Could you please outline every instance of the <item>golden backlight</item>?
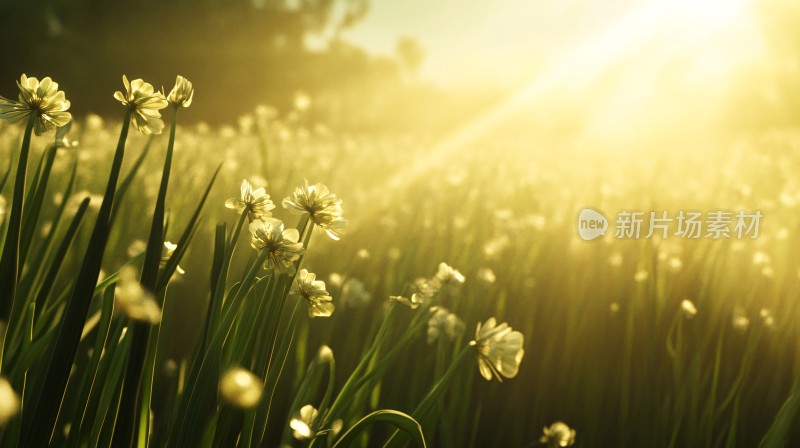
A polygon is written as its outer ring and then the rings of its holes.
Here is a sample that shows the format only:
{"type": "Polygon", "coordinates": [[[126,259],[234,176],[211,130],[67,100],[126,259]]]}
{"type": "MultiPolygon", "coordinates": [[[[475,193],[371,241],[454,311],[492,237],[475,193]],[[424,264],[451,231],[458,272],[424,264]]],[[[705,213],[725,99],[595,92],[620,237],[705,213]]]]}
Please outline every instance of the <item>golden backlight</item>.
{"type": "Polygon", "coordinates": [[[800,27],[800,0],[205,0],[187,9],[186,0],[76,3],[68,13],[61,1],[40,10],[22,1],[0,6],[0,27],[19,56],[3,60],[21,75],[0,86],[0,446],[283,446],[309,448],[358,447],[752,447],[800,446],[800,300],[800,27]]]}

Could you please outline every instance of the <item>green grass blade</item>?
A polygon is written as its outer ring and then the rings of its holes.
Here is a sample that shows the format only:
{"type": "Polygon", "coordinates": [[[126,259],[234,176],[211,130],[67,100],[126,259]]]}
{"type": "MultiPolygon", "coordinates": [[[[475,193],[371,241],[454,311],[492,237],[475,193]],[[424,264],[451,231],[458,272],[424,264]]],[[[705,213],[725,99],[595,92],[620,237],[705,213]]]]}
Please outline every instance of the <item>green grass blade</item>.
{"type": "Polygon", "coordinates": [[[120,182],[115,195],[115,200],[111,215],[111,221],[113,222],[119,211],[123,199],[130,187],[150,150],[153,141],[155,136],[151,135],[148,139],[140,154],[135,160],[130,170],[126,175],[124,179],[120,182]]]}
{"type": "Polygon", "coordinates": [[[26,212],[23,216],[22,231],[22,238],[20,244],[20,253],[19,258],[21,266],[25,263],[30,246],[33,240],[47,189],[48,184],[51,177],[51,173],[57,150],[54,146],[49,146],[44,155],[45,161],[38,182],[34,184],[36,189],[31,189],[32,195],[31,200],[26,203],[26,212]]]}
{"type": "Polygon", "coordinates": [[[356,441],[357,436],[370,425],[378,422],[391,424],[409,435],[415,446],[426,447],[424,436],[420,424],[412,417],[404,413],[393,410],[378,410],[366,416],[360,420],[345,432],[337,441],[334,445],[334,448],[353,446],[356,441]]]}
{"type": "MultiPolygon", "coordinates": [[[[77,171],[77,163],[73,163],[69,180],[63,194],[63,199],[53,218],[51,228],[46,237],[28,263],[28,268],[20,282],[19,287],[20,291],[26,291],[28,295],[35,294],[34,288],[39,277],[47,265],[46,260],[53,260],[53,256],[50,253],[52,243],[56,236],[62,219],[70,201],[65,199],[72,197],[72,192],[74,188],[77,171]]],[[[41,314],[42,309],[40,304],[36,306],[38,310],[37,314],[41,314]]],[[[45,282],[42,287],[50,285],[45,282]]]]}
{"type": "Polygon", "coordinates": [[[217,391],[220,372],[220,361],[224,342],[231,330],[235,318],[245,298],[255,282],[256,274],[268,255],[268,251],[262,251],[257,261],[253,264],[244,281],[234,296],[229,298],[231,305],[223,316],[218,328],[215,332],[207,350],[196,358],[192,366],[190,375],[178,409],[176,426],[172,441],[179,446],[195,446],[198,442],[197,438],[202,431],[203,424],[210,418],[209,413],[216,400],[217,391]]]}
{"type": "Polygon", "coordinates": [[[123,374],[131,339],[123,329],[121,340],[114,353],[110,364],[111,366],[107,376],[102,379],[103,383],[99,403],[98,411],[93,422],[89,440],[89,446],[110,446],[109,443],[101,444],[100,439],[104,432],[108,430],[109,419],[113,422],[119,406],[119,397],[121,390],[121,386],[120,381],[123,374]]]}
{"type": "Polygon", "coordinates": [[[79,430],[82,426],[87,414],[91,395],[95,387],[101,388],[103,385],[96,382],[98,370],[103,353],[103,350],[107,343],[113,315],[114,303],[114,287],[108,287],[104,294],[100,321],[97,327],[97,331],[91,357],[78,393],[76,401],[78,405],[83,404],[83,408],[72,423],[73,431],[71,431],[68,441],[70,446],[77,446],[79,430]]]}
{"type": "Polygon", "coordinates": [[[55,254],[52,259],[53,260],[42,284],[42,287],[36,297],[35,302],[38,309],[43,309],[47,298],[55,284],[56,278],[78,231],[91,200],[87,197],[81,203],[55,254]]]}
{"type": "MultiPolygon", "coordinates": [[[[133,323],[130,357],[122,388],[120,410],[117,421],[117,426],[114,437],[114,444],[120,446],[134,446],[136,442],[136,425],[140,402],[142,374],[145,363],[150,333],[150,325],[145,323],[133,323]]],[[[177,120],[177,107],[175,107],[169,140],[160,185],[152,218],[150,232],[146,248],[143,268],[140,282],[143,287],[158,296],[160,291],[156,287],[164,239],[164,227],[166,194],[169,182],[177,120]]]]}
{"type": "Polygon", "coordinates": [[[20,269],[19,260],[19,251],[21,227],[24,206],[23,202],[25,195],[27,167],[31,139],[34,123],[37,118],[35,114],[30,114],[24,133],[18,164],[12,203],[7,226],[6,235],[0,260],[0,285],[4,285],[0,290],[0,320],[8,322],[12,307],[15,299],[17,283],[20,269]]]}
{"type": "Polygon", "coordinates": [[[204,192],[178,243],[176,248],[166,265],[160,272],[156,288],[157,291],[163,289],[167,284],[174,273],[179,263],[186,251],[189,243],[197,228],[201,212],[213,185],[222,167],[221,163],[215,171],[204,192]]]}
{"type": "Polygon", "coordinates": [[[10,176],[10,174],[12,170],[13,162],[13,158],[9,160],[9,164],[0,180],[0,190],[1,192],[4,188],[10,176]]]}
{"type": "Polygon", "coordinates": [[[797,428],[800,427],[800,382],[796,382],[795,386],[791,393],[777,413],[771,426],[760,442],[759,448],[775,448],[788,446],[789,441],[791,436],[797,433],[797,428]]]}
{"type": "Polygon", "coordinates": [[[218,287],[218,283],[221,279],[221,274],[224,262],[223,260],[225,253],[226,241],[225,237],[226,231],[226,224],[220,222],[216,228],[215,232],[214,249],[210,280],[210,290],[212,293],[209,300],[204,328],[201,348],[201,352],[207,348],[211,336],[222,305],[221,302],[222,297],[214,293],[218,287]]]}
{"type": "Polygon", "coordinates": [[[41,389],[31,395],[31,412],[23,414],[23,446],[43,446],[47,444],[54,428],[61,399],[64,394],[83,328],[94,293],[111,227],[111,213],[114,202],[114,197],[124,155],[126,141],[132,113],[130,109],[126,111],[105,194],[77,279],[58,330],[58,334],[45,367],[46,374],[41,389]]]}

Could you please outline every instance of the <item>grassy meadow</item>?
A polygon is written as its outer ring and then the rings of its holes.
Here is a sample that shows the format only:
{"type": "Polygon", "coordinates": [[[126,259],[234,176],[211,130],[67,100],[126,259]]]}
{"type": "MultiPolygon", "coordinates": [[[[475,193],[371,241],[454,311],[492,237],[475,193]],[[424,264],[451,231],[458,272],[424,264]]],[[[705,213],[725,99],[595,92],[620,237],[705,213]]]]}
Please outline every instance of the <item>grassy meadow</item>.
{"type": "Polygon", "coordinates": [[[549,446],[714,447],[795,446],[800,442],[798,327],[800,268],[797,255],[800,198],[798,133],[741,134],[700,146],[635,154],[592,151],[591,142],[569,144],[553,137],[541,141],[523,128],[496,129],[455,146],[442,145],[447,135],[341,131],[307,118],[302,102],[288,115],[264,106],[238,119],[236,126],[182,125],[181,118],[192,113],[190,89],[179,81],[168,97],[134,81],[120,90],[120,116],[63,117],[54,88],[33,87],[17,100],[12,86],[0,86],[7,99],[0,108],[0,206],[3,343],[0,397],[3,446],[361,446],[522,447],[549,446]],[[614,238],[613,220],[618,211],[759,210],[764,214],[757,238],[614,238]],[[613,222],[606,236],[590,242],[579,239],[575,219],[585,206],[601,211],[613,222]],[[154,114],[159,110],[165,124],[161,135],[154,114]]]}

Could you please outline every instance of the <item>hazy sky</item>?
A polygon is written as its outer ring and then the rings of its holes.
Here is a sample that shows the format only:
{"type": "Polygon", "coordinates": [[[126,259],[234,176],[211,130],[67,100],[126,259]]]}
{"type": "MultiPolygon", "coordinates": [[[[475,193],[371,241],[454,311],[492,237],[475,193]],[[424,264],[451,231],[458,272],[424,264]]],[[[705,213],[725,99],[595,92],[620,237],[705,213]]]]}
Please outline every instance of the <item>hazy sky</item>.
{"type": "Polygon", "coordinates": [[[422,78],[438,83],[462,85],[493,83],[512,84],[531,76],[535,69],[563,47],[571,44],[603,26],[638,2],[631,0],[558,0],[372,0],[370,14],[353,29],[345,33],[347,38],[376,53],[391,54],[399,36],[414,36],[421,42],[427,54],[421,73],[422,78]]]}

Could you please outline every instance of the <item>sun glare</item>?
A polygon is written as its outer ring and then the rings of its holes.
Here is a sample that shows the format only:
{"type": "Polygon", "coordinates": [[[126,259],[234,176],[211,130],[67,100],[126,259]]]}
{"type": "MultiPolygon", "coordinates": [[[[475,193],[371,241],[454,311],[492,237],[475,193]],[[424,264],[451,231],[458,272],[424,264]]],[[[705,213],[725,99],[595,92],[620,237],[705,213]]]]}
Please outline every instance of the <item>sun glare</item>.
{"type": "MultiPolygon", "coordinates": [[[[619,17],[600,32],[578,43],[553,64],[538,73],[536,77],[505,99],[442,140],[425,160],[420,160],[387,182],[393,189],[408,184],[442,161],[457,154],[459,150],[501,125],[557,88],[568,86],[573,90],[588,92],[585,101],[588,113],[596,116],[589,119],[585,133],[608,140],[605,145],[596,141],[597,147],[613,147],[621,136],[636,138],[646,134],[650,136],[674,124],[663,118],[665,114],[674,116],[675,99],[668,98],[673,86],[657,85],[661,68],[672,58],[678,57],[686,61],[684,79],[688,83],[703,84],[714,78],[715,88],[729,76],[733,68],[752,56],[755,29],[747,12],[748,0],[651,0],[619,17]],[[650,87],[640,96],[631,99],[631,88],[622,88],[609,98],[600,101],[591,95],[592,86],[602,75],[623,64],[632,64],[636,68],[618,83],[624,86],[643,82],[650,87]],[[648,115],[634,112],[648,103],[662,109],[661,113],[651,110],[648,115]],[[630,117],[641,122],[621,120],[618,117],[630,117]],[[653,67],[641,72],[641,65],[653,67]]],[[[688,109],[692,106],[705,109],[715,106],[705,103],[701,105],[682,104],[688,109]]],[[[693,120],[691,113],[683,115],[688,120],[693,120]]]]}
{"type": "Polygon", "coordinates": [[[688,23],[704,29],[710,32],[738,25],[747,18],[748,0],[709,0],[703,1],[681,0],[657,0],[657,2],[663,4],[666,9],[674,11],[676,18],[684,20],[688,23]]]}

